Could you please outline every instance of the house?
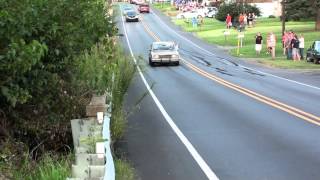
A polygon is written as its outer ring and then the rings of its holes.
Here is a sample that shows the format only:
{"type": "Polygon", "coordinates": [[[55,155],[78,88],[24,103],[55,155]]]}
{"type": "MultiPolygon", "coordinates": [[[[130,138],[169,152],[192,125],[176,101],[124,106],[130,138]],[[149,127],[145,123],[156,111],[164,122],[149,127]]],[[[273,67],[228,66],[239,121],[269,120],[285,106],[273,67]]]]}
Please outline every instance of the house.
{"type": "Polygon", "coordinates": [[[283,0],[225,0],[226,3],[231,3],[235,2],[242,3],[246,3],[257,6],[260,9],[262,17],[267,17],[271,15],[276,16],[278,16],[277,17],[281,15],[281,1],[283,0]]]}

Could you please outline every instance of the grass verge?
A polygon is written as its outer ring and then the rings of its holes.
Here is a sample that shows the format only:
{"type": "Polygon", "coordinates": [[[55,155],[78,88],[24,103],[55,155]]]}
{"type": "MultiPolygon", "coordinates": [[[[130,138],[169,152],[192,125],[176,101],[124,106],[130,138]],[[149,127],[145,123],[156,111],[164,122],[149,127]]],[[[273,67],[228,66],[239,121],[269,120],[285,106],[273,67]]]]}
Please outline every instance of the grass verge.
{"type": "Polygon", "coordinates": [[[128,161],[120,159],[116,159],[115,161],[116,179],[117,180],[133,180],[137,179],[137,176],[134,169],[130,163],[128,161]]]}
{"type": "Polygon", "coordinates": [[[70,154],[66,156],[62,156],[58,157],[57,155],[49,154],[51,153],[46,153],[46,154],[42,156],[41,160],[36,163],[27,159],[25,160],[23,165],[22,168],[15,170],[13,174],[13,179],[35,180],[65,180],[66,178],[71,176],[71,165],[73,160],[72,158],[73,154],[70,154]]]}
{"type": "MultiPolygon", "coordinates": [[[[237,35],[238,37],[238,32],[235,28],[230,30],[230,35],[226,37],[224,35],[225,27],[225,23],[217,20],[213,18],[205,18],[203,25],[193,29],[191,22],[187,20],[179,19],[172,18],[172,21],[177,25],[183,28],[185,31],[194,33],[198,37],[206,42],[228,48],[231,55],[239,57],[246,60],[253,60],[258,63],[272,67],[282,68],[289,69],[320,69],[320,66],[305,62],[306,61],[296,62],[286,60],[286,58],[283,54],[281,39],[281,23],[278,18],[258,18],[256,26],[252,28],[246,28],[246,31],[244,33],[245,37],[243,41],[243,46],[240,50],[238,55],[236,47],[238,43],[237,35]],[[272,32],[276,34],[277,38],[276,55],[277,57],[275,61],[271,59],[270,55],[266,54],[267,50],[265,45],[267,33],[272,32]],[[264,39],[263,49],[260,55],[258,57],[255,53],[255,35],[259,32],[261,32],[264,39]]],[[[299,22],[295,21],[290,21],[286,23],[286,29],[292,30],[298,34],[303,34],[305,38],[305,51],[311,44],[314,40],[319,38],[319,32],[314,31],[315,23],[316,22],[310,21],[299,22]]],[[[161,11],[165,12],[170,8],[170,4],[169,7],[161,8],[158,6],[153,6],[161,11]]]]}

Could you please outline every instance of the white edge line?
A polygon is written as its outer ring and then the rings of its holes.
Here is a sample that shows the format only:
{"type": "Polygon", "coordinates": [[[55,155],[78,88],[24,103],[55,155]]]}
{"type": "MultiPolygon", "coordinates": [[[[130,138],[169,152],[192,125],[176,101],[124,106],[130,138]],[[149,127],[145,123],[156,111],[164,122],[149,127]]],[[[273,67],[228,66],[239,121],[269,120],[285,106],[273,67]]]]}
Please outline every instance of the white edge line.
{"type": "MultiPolygon", "coordinates": [[[[242,65],[238,65],[241,67],[256,71],[257,72],[274,77],[279,79],[284,80],[301,85],[312,88],[319,90],[320,90],[320,87],[318,87],[311,85],[303,83],[293,80],[278,76],[268,73],[261,71],[248,67],[242,65]]],[[[215,54],[201,47],[190,40],[184,37],[171,28],[166,24],[165,24],[159,16],[154,13],[152,13],[155,17],[159,19],[161,23],[165,25],[167,28],[168,29],[173,32],[181,38],[187,41],[192,44],[196,47],[203,51],[212,55],[215,56],[215,54]]]]}
{"type": "MultiPolygon", "coordinates": [[[[124,31],[128,47],[131,55],[137,68],[139,74],[143,82],[152,98],[159,109],[166,120],[178,137],[180,139],[187,149],[197,163],[208,178],[210,180],[220,180],[207,164],[194,147],[191,143],[181,131],[177,126],[169,115],[164,108],[150,87],[145,78],[139,66],[138,65],[133,53],[127,34],[127,32],[124,23],[123,17],[121,17],[124,31]]],[[[122,14],[122,10],[120,5],[119,4],[121,12],[122,14]]]]}

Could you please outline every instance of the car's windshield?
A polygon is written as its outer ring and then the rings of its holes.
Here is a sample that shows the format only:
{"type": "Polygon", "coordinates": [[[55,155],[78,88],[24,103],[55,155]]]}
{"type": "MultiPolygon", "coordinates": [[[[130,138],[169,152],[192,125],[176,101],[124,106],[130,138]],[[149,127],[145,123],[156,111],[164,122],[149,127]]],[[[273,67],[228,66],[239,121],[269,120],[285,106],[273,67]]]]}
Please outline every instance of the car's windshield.
{"type": "Polygon", "coordinates": [[[315,50],[318,52],[320,52],[320,41],[316,41],[315,44],[315,50]]]}
{"type": "Polygon", "coordinates": [[[153,50],[174,50],[174,44],[170,43],[172,44],[166,43],[160,43],[162,44],[158,43],[160,44],[154,44],[153,46],[153,50]]]}
{"type": "Polygon", "coordinates": [[[127,14],[129,16],[135,16],[136,14],[136,12],[134,11],[128,11],[127,14]]]}

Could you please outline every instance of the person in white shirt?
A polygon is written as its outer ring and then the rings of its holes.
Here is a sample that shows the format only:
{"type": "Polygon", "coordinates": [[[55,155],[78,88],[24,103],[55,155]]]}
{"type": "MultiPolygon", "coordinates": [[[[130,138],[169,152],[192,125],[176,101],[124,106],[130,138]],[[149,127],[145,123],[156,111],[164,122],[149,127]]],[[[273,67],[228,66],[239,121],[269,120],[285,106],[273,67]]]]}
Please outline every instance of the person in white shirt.
{"type": "Polygon", "coordinates": [[[302,60],[303,58],[304,60],[304,55],[303,57],[304,51],[304,38],[302,34],[300,34],[298,41],[299,39],[299,54],[302,60]]]}

